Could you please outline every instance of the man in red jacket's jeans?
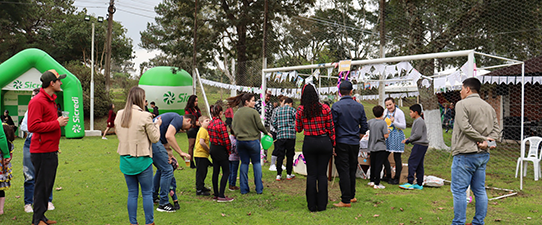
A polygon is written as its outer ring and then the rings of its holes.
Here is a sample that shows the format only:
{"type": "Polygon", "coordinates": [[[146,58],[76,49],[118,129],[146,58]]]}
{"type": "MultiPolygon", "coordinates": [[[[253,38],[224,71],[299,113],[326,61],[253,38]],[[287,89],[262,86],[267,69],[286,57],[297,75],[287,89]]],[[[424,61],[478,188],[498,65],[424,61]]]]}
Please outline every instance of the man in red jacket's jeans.
{"type": "Polygon", "coordinates": [[[35,168],[34,212],[32,222],[32,224],[46,225],[47,224],[55,224],[57,221],[49,220],[44,215],[47,210],[48,198],[52,192],[58,164],[58,158],[59,142],[61,134],[61,127],[66,125],[69,119],[68,117],[58,117],[57,108],[55,101],[56,97],[55,92],[61,91],[62,79],[66,77],[66,74],[60,75],[54,70],[48,70],[43,73],[40,79],[42,82],[42,87],[39,92],[30,102],[28,106],[28,131],[34,133],[32,137],[30,148],[31,160],[35,168]]]}

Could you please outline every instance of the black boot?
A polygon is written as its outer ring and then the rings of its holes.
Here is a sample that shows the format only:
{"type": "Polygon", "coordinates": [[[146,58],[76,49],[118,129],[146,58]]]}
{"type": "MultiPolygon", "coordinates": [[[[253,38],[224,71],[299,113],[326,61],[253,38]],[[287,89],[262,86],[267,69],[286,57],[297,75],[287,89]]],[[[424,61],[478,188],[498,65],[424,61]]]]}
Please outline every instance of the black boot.
{"type": "Polygon", "coordinates": [[[399,179],[394,178],[396,179],[391,179],[387,182],[390,184],[394,185],[398,185],[399,183],[399,179]]]}

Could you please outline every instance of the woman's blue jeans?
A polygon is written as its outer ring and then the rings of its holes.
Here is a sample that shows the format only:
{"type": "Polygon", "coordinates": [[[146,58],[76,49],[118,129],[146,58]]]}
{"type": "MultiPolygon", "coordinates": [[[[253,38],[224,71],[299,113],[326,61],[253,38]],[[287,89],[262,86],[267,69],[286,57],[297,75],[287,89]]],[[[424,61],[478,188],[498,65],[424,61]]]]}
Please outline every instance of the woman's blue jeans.
{"type": "Polygon", "coordinates": [[[241,162],[240,171],[240,188],[241,194],[245,194],[250,191],[248,183],[248,167],[250,162],[252,161],[254,173],[254,182],[256,189],[256,193],[260,194],[263,192],[262,175],[262,171],[260,157],[260,140],[247,141],[243,141],[237,140],[237,150],[238,150],[241,162]]]}
{"type": "Polygon", "coordinates": [[[125,179],[127,184],[128,190],[128,195],[127,206],[129,218],[131,224],[138,224],[137,219],[138,196],[139,194],[139,186],[141,186],[141,191],[143,199],[143,207],[145,214],[145,218],[146,224],[150,224],[154,222],[154,218],[153,203],[152,194],[153,172],[152,165],[148,165],[150,166],[145,170],[139,174],[135,175],[125,175],[125,179]]]}
{"type": "Polygon", "coordinates": [[[465,224],[466,220],[466,211],[467,207],[466,192],[469,184],[475,197],[475,209],[476,211],[473,219],[472,224],[484,224],[484,218],[486,217],[488,205],[488,199],[485,188],[486,165],[490,157],[489,153],[468,154],[459,154],[454,156],[451,171],[452,178],[451,187],[451,191],[453,195],[454,202],[454,218],[451,224],[465,224]]]}

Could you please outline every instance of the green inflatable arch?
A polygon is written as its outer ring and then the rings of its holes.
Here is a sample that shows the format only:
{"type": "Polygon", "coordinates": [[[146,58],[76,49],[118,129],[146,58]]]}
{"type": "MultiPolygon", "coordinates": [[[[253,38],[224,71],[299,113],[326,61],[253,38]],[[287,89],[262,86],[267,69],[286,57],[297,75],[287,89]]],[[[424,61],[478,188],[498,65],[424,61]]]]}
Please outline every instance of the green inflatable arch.
{"type": "MultiPolygon", "coordinates": [[[[21,51],[0,65],[0,87],[5,87],[22,75],[31,69],[35,69],[42,73],[53,68],[60,74],[67,74],[67,77],[62,80],[62,85],[61,87],[63,91],[57,99],[57,102],[63,105],[62,110],[70,112],[70,119],[66,127],[64,127],[64,133],[67,138],[83,138],[85,133],[84,123],[82,88],[80,81],[71,73],[62,66],[49,55],[40,49],[31,48],[21,51]]],[[[2,97],[0,93],[0,99],[2,97]]]]}

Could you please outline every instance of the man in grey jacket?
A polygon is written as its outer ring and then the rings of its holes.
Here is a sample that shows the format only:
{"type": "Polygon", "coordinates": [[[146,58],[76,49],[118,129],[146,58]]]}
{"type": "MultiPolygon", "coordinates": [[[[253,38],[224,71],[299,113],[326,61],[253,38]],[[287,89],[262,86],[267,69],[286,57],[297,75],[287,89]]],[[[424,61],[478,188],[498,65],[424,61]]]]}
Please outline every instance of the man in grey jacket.
{"type": "Polygon", "coordinates": [[[476,202],[475,207],[476,211],[473,219],[472,224],[484,224],[484,219],[487,213],[488,199],[485,189],[486,164],[489,160],[489,149],[496,146],[488,146],[488,142],[493,142],[497,138],[500,131],[495,110],[486,102],[480,98],[479,94],[481,86],[481,82],[475,78],[469,78],[464,81],[460,92],[462,100],[456,104],[456,112],[452,137],[452,147],[453,163],[451,169],[452,180],[451,189],[454,199],[454,218],[451,224],[465,224],[467,203],[466,198],[466,191],[469,185],[475,196],[476,202]]]}

